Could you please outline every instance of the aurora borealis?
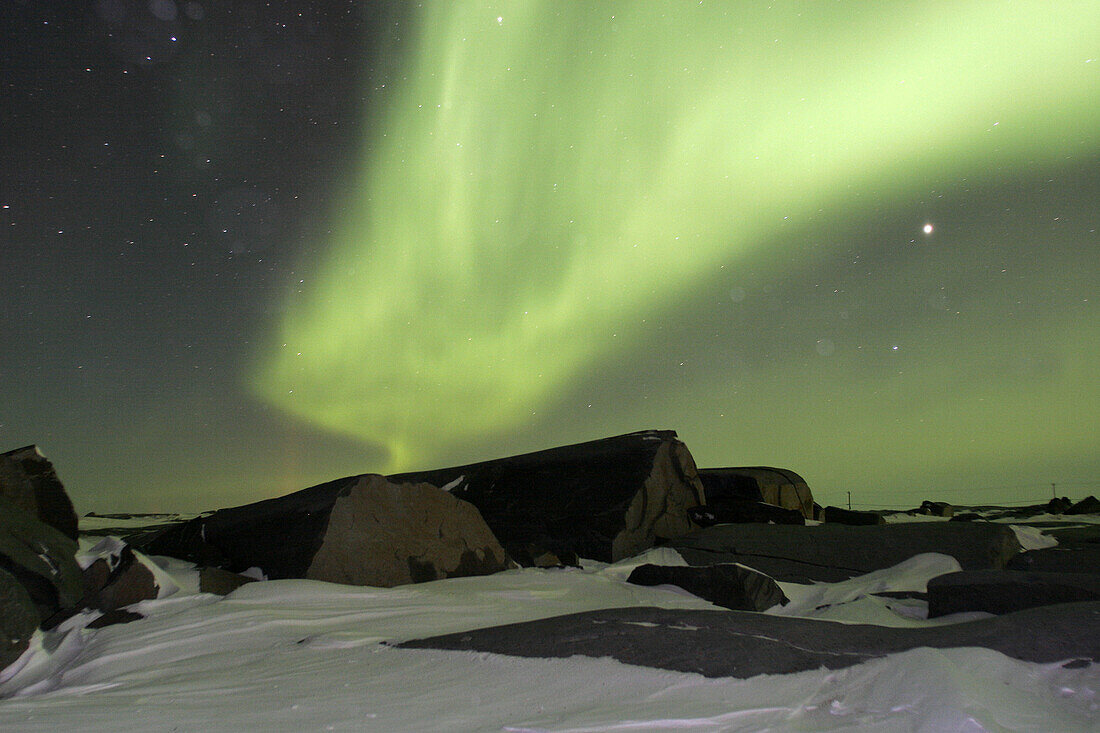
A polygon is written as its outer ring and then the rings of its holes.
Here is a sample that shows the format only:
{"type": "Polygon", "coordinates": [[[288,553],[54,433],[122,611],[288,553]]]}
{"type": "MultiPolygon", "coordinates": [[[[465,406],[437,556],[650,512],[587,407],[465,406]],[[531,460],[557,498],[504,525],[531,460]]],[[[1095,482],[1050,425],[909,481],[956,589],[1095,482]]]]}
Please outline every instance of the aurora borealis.
{"type": "MultiPolygon", "coordinates": [[[[280,150],[265,149],[277,174],[261,188],[281,225],[258,225],[234,248],[279,263],[260,288],[230,291],[257,316],[228,324],[209,346],[226,375],[190,389],[208,412],[194,438],[165,429],[167,457],[164,507],[209,508],[211,496],[258,498],[349,473],[439,467],[650,427],[677,429],[701,465],[778,465],[795,469],[829,502],[886,503],[1040,500],[1055,481],[1070,495],[1100,491],[1097,286],[1100,282],[1100,8],[1093,2],[680,3],[429,2],[391,22],[372,17],[356,26],[374,61],[343,89],[339,139],[285,127],[287,141],[303,133],[329,154],[279,167],[280,150]],[[211,441],[239,439],[250,436],[223,472],[208,470],[190,494],[177,468],[211,441]],[[307,193],[313,209],[290,203],[288,180],[307,193]]],[[[312,44],[343,19],[314,11],[314,24],[280,61],[323,88],[328,72],[309,72],[312,44]]],[[[166,59],[179,82],[162,120],[192,115],[205,70],[166,59]]],[[[121,479],[92,472],[88,497],[109,497],[121,479]]],[[[66,455],[8,417],[3,428],[66,455]]],[[[123,304],[143,287],[124,279],[110,297],[123,304]]],[[[165,200],[194,200],[193,184],[170,187],[165,200]]],[[[110,453],[111,441],[95,435],[85,453],[110,453]]],[[[187,22],[216,35],[213,12],[187,22]]],[[[90,395],[128,379],[105,373],[90,395]]],[[[225,295],[213,287],[211,324],[225,295]]],[[[117,441],[133,441],[119,416],[117,441]]],[[[158,333],[173,333],[169,308],[158,333]]],[[[122,327],[103,338],[125,344],[122,327]]],[[[284,84],[280,104],[294,105],[284,84]]]]}

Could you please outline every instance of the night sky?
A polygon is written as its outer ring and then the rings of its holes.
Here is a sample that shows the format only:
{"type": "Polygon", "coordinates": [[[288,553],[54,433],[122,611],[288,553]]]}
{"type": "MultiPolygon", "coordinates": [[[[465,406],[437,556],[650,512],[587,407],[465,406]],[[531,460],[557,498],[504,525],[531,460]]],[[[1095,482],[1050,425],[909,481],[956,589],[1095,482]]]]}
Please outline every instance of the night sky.
{"type": "Polygon", "coordinates": [[[194,511],[245,503],[349,474],[443,467],[645,428],[675,428],[701,466],[779,465],[803,474],[820,502],[911,506],[926,498],[964,503],[1024,501],[1100,492],[1100,234],[1100,4],[1089,2],[466,3],[296,2],[137,0],[55,3],[14,0],[0,4],[0,395],[0,451],[36,442],[53,461],[79,511],[194,511]]]}

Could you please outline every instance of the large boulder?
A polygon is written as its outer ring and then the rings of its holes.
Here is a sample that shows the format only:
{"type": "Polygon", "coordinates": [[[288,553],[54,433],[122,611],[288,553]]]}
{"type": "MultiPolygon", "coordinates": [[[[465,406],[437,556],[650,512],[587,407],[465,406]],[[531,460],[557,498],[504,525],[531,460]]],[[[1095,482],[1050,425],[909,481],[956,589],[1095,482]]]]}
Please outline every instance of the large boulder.
{"type": "Polygon", "coordinates": [[[56,529],[71,539],[76,540],[78,536],[78,521],[72,504],[52,465],[34,444],[0,454],[0,495],[14,505],[36,517],[40,521],[56,529]]]}
{"type": "Polygon", "coordinates": [[[644,563],[633,570],[627,580],[631,583],[644,586],[674,585],[715,604],[732,610],[753,611],[764,611],[774,606],[788,604],[788,599],[775,581],[769,577],[743,566],[727,564],[700,567],[682,566],[662,566],[644,563]]]}
{"type": "Polygon", "coordinates": [[[1100,514],[1100,501],[1094,496],[1089,496],[1074,504],[1063,512],[1068,515],[1091,514],[1100,514]]]}
{"type": "Polygon", "coordinates": [[[24,587],[11,573],[0,569],[0,671],[19,658],[28,647],[30,639],[39,626],[40,621],[38,609],[24,587]]]}
{"type": "Polygon", "coordinates": [[[361,481],[335,503],[323,539],[306,572],[306,578],[349,584],[387,587],[452,577],[492,574],[508,567],[506,554],[475,507],[429,484],[394,484],[379,476],[370,476],[361,481]]]}
{"type": "Polygon", "coordinates": [[[611,562],[634,556],[662,541],[687,534],[697,528],[688,517],[688,510],[704,503],[704,494],[693,457],[674,431],[645,431],[458,467],[390,476],[391,481],[424,482],[447,487],[454,496],[474,504],[510,555],[522,565],[533,565],[537,557],[547,552],[560,559],[579,557],[611,562]]]}
{"type": "Polygon", "coordinates": [[[352,584],[388,586],[457,576],[486,574],[507,568],[507,556],[473,506],[430,484],[394,483],[379,475],[367,475],[334,481],[282,497],[218,511],[183,524],[170,526],[142,548],[152,554],[164,554],[238,573],[255,567],[269,579],[304,578],[352,584]]]}
{"type": "Polygon", "coordinates": [[[717,563],[740,563],[761,571],[780,581],[802,582],[836,582],[895,565],[917,554],[935,552],[953,556],[964,569],[1001,569],[1021,548],[1014,532],[1008,526],[986,523],[921,522],[870,526],[852,526],[837,524],[809,526],[743,524],[717,525],[669,542],[691,565],[709,565],[717,563]]]}
{"type": "Polygon", "coordinates": [[[708,497],[707,504],[695,507],[689,510],[689,517],[697,524],[703,527],[724,523],[768,523],[805,525],[806,519],[799,510],[786,508],[762,502],[723,496],[708,497]]]}
{"type": "Polygon", "coordinates": [[[1041,572],[1072,573],[1089,573],[1100,576],[1100,546],[1077,548],[1068,548],[1060,546],[1026,551],[1012,557],[1005,567],[1012,570],[1041,572]]]}
{"type": "Polygon", "coordinates": [[[760,502],[798,511],[806,519],[815,519],[812,494],[804,479],[796,473],[787,469],[768,467],[701,468],[698,473],[704,487],[707,504],[720,503],[727,499],[739,499],[760,502]]]}
{"type": "Polygon", "coordinates": [[[41,522],[33,515],[0,496],[0,568],[13,576],[26,590],[35,605],[41,623],[48,627],[56,623],[78,608],[83,594],[83,582],[82,571],[75,558],[77,543],[53,527],[41,522]]]}
{"type": "Polygon", "coordinates": [[[933,578],[927,583],[928,601],[928,614],[930,618],[962,612],[980,612],[1003,614],[1040,606],[1087,601],[1100,601],[1100,575],[1086,573],[1025,572],[1009,571],[966,571],[951,573],[933,578]]]}
{"type": "Polygon", "coordinates": [[[116,612],[136,603],[157,598],[159,590],[154,573],[138,560],[130,546],[114,538],[106,538],[92,548],[91,553],[100,555],[84,569],[84,596],[81,607],[100,611],[108,618],[121,618],[116,612]]]}

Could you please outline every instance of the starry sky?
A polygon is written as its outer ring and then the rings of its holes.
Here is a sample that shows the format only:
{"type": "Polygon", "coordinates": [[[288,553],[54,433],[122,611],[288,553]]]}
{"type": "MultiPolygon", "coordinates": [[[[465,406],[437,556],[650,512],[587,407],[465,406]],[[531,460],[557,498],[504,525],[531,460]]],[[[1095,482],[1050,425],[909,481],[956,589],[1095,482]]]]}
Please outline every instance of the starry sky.
{"type": "Polygon", "coordinates": [[[821,503],[909,507],[929,498],[964,503],[1030,501],[1100,492],[1100,318],[1100,8],[1093,2],[995,2],[455,3],[112,0],[60,4],[14,0],[0,6],[0,293],[0,450],[37,442],[54,462],[79,511],[199,511],[266,498],[347,474],[436,468],[646,428],[675,428],[701,466],[780,465],[803,474],[821,503]]]}

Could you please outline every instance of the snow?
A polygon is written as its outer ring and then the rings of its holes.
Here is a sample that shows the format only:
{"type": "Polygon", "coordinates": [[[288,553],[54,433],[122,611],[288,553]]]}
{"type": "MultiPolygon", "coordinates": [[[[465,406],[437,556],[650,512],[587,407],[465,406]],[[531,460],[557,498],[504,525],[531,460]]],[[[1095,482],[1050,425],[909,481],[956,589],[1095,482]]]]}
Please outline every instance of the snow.
{"type": "MultiPolygon", "coordinates": [[[[823,670],[742,680],[642,668],[603,658],[535,659],[456,651],[397,649],[384,643],[589,610],[640,605],[711,610],[716,607],[677,588],[632,586],[624,578],[641,563],[683,564],[677,553],[665,547],[614,565],[586,561],[580,569],[519,569],[482,577],[453,579],[387,589],[290,580],[249,583],[225,598],[197,592],[197,572],[181,561],[155,557],[158,572],[171,579],[176,591],[134,607],[148,618],[97,630],[82,628],[95,614],[74,617],[56,632],[38,635],[16,672],[0,686],[0,729],[16,731],[325,731],[693,731],[826,730],[929,731],[953,730],[1094,731],[1100,729],[1100,664],[1075,669],[1021,662],[986,649],[915,649],[838,671],[823,670]]],[[[923,591],[929,578],[958,568],[952,557],[926,553],[891,568],[840,583],[804,586],[782,583],[791,603],[768,613],[854,622],[917,626],[947,623],[959,618],[926,620],[922,601],[886,599],[868,594],[887,591],[923,591]]]]}

